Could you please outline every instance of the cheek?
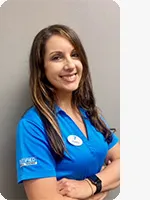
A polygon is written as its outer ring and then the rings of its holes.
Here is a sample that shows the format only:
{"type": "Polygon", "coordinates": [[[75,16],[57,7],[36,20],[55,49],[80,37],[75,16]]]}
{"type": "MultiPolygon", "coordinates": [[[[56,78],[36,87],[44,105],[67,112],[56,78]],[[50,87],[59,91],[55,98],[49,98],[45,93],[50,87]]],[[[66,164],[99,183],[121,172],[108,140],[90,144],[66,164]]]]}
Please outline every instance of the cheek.
{"type": "Polygon", "coordinates": [[[48,69],[45,70],[45,75],[49,82],[52,84],[55,82],[56,78],[56,74],[57,74],[54,70],[48,69]]]}
{"type": "Polygon", "coordinates": [[[52,83],[52,75],[47,72],[46,75],[47,80],[51,83],[52,83]]]}
{"type": "Polygon", "coordinates": [[[80,76],[82,76],[83,72],[83,67],[81,63],[80,67],[79,71],[80,69],[80,76]]]}
{"type": "Polygon", "coordinates": [[[83,66],[81,62],[79,60],[76,64],[77,67],[78,65],[78,72],[79,70],[81,74],[83,70],[83,66]]]}
{"type": "Polygon", "coordinates": [[[51,79],[56,77],[58,75],[59,71],[59,69],[60,67],[56,65],[47,65],[45,69],[45,73],[47,77],[51,79]]]}
{"type": "Polygon", "coordinates": [[[81,74],[83,71],[83,66],[81,64],[81,74]]]}

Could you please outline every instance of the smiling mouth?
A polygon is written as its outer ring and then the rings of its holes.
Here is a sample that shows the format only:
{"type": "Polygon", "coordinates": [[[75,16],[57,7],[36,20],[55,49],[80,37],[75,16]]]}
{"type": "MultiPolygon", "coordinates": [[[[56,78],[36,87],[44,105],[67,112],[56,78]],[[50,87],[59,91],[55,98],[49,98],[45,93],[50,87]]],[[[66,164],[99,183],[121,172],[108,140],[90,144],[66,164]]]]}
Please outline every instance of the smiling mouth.
{"type": "Polygon", "coordinates": [[[60,78],[65,77],[70,77],[74,75],[77,75],[77,73],[72,73],[74,74],[67,74],[59,77],[62,77],[60,78]]]}
{"type": "Polygon", "coordinates": [[[62,79],[68,82],[73,82],[77,79],[76,78],[77,73],[73,73],[75,74],[70,74],[62,76],[60,76],[62,79]]]}

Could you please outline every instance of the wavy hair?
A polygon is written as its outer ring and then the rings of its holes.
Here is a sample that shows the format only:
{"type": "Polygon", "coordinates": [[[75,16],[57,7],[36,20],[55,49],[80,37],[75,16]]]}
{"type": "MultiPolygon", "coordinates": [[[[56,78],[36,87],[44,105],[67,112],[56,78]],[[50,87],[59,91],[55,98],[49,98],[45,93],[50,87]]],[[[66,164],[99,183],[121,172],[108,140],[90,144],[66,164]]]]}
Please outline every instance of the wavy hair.
{"type": "Polygon", "coordinates": [[[49,26],[41,30],[35,37],[33,41],[30,53],[29,61],[30,71],[30,87],[32,100],[34,105],[38,111],[45,127],[52,150],[54,152],[58,159],[62,159],[65,151],[65,146],[62,139],[61,133],[59,128],[55,111],[56,97],[55,89],[47,79],[45,75],[44,62],[45,50],[46,42],[54,35],[58,35],[63,37],[67,39],[74,47],[78,53],[80,59],[83,66],[83,70],[81,79],[77,90],[73,91],[72,97],[72,104],[77,108],[81,107],[81,108],[85,109],[90,120],[97,130],[101,132],[105,138],[108,143],[110,143],[112,139],[112,135],[110,130],[101,118],[97,107],[96,106],[95,99],[93,93],[91,78],[87,57],[85,51],[81,42],[77,34],[69,27],[64,25],[58,24],[54,24],[56,25],[49,26]]]}

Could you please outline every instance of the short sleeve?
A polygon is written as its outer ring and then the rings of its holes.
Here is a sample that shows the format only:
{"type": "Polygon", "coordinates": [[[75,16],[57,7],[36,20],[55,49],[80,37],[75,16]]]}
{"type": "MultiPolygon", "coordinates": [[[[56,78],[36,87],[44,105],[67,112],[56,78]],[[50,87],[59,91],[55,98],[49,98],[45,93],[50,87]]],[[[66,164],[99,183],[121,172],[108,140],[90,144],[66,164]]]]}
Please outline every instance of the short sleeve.
{"type": "Polygon", "coordinates": [[[45,132],[38,125],[26,119],[22,118],[19,123],[17,127],[16,144],[16,161],[17,175],[17,179],[18,183],[20,183],[24,180],[36,179],[37,178],[56,177],[55,165],[56,165],[55,161],[50,151],[50,146],[45,132]]]}
{"type": "MultiPolygon", "coordinates": [[[[119,138],[116,136],[117,135],[112,132],[112,140],[108,145],[108,150],[109,150],[116,145],[119,141],[119,138]]],[[[109,129],[110,129],[109,125],[108,124],[102,115],[100,116],[101,118],[109,129]]]]}
{"type": "Polygon", "coordinates": [[[119,138],[113,133],[112,134],[112,140],[109,144],[108,146],[108,150],[109,150],[113,147],[119,142],[119,138]]]}

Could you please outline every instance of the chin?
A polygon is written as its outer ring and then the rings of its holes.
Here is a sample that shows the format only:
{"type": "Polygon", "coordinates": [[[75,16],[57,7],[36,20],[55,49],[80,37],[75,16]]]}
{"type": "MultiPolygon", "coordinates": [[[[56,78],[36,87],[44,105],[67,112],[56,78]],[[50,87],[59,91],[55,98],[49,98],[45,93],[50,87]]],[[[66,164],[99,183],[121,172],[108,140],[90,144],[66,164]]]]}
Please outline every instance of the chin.
{"type": "Polygon", "coordinates": [[[63,91],[69,92],[73,92],[79,88],[77,87],[75,88],[66,89],[63,91]]]}
{"type": "Polygon", "coordinates": [[[75,85],[77,86],[67,87],[66,86],[63,90],[67,92],[72,92],[78,89],[79,85],[75,85]]]}

